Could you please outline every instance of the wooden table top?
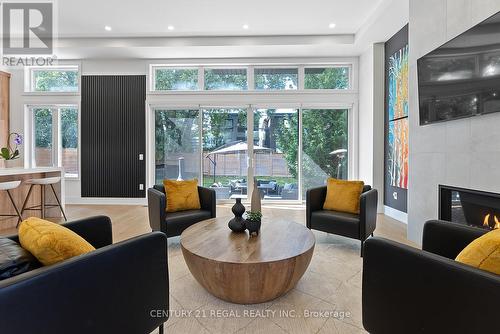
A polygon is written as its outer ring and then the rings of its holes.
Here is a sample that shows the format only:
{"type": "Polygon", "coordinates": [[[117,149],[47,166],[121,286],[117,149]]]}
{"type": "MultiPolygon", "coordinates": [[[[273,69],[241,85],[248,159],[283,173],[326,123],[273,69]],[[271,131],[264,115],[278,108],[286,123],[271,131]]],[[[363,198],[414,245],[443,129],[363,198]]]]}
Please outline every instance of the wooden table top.
{"type": "Polygon", "coordinates": [[[294,222],[283,220],[268,220],[264,217],[259,235],[255,237],[250,237],[248,231],[241,233],[233,233],[228,226],[228,222],[233,217],[219,217],[200,222],[191,226],[181,234],[181,246],[191,253],[210,260],[221,262],[246,264],[279,261],[299,256],[315,246],[315,238],[312,232],[305,226],[294,222]]]}

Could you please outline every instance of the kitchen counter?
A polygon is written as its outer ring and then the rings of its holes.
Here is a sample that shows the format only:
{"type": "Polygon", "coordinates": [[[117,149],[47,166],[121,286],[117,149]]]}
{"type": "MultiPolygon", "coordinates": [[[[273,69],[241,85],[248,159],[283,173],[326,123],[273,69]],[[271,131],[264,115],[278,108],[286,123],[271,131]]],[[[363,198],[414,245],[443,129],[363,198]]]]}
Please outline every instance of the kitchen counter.
{"type": "Polygon", "coordinates": [[[49,167],[27,168],[22,168],[17,167],[13,168],[0,168],[0,176],[7,176],[14,175],[29,174],[44,173],[48,173],[57,172],[62,173],[63,169],[64,168],[56,167],[49,167]]]}
{"type": "MultiPolygon", "coordinates": [[[[28,193],[30,186],[24,183],[24,181],[34,178],[61,177],[61,182],[54,185],[54,189],[64,209],[65,200],[64,191],[64,175],[63,168],[57,167],[41,167],[37,168],[0,168],[0,182],[21,181],[21,185],[17,188],[10,191],[16,206],[20,212],[24,202],[28,193]]],[[[0,214],[11,214],[15,215],[15,211],[6,191],[0,191],[0,214]]],[[[30,198],[27,203],[27,207],[39,206],[41,202],[41,186],[34,186],[30,198]]],[[[17,224],[17,217],[7,218],[9,217],[1,217],[5,219],[0,220],[0,230],[12,230],[17,224]]],[[[46,209],[46,217],[56,218],[51,220],[60,221],[61,215],[59,208],[52,207],[46,209]]],[[[55,204],[57,203],[51,188],[45,186],[45,192],[46,204],[55,204]]],[[[33,216],[37,217],[41,217],[41,211],[28,210],[23,213],[23,219],[33,216]]]]}

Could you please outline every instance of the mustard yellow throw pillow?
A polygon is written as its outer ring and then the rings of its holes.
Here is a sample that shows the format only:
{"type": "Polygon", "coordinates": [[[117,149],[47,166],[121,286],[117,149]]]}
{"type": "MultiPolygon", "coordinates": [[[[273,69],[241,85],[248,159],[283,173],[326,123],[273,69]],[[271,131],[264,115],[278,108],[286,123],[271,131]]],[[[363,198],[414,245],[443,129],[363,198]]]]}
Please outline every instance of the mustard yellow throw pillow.
{"type": "Polygon", "coordinates": [[[330,210],[355,214],[359,214],[360,208],[360,196],[363,190],[364,185],[364,181],[348,181],[329,178],[327,181],[327,193],[323,208],[325,210],[330,210]]]}
{"type": "Polygon", "coordinates": [[[471,243],[459,253],[455,260],[462,263],[487,271],[500,275],[500,228],[487,233],[471,242],[471,243]]]}
{"type": "Polygon", "coordinates": [[[170,180],[166,179],[163,182],[165,188],[167,205],[166,206],[166,212],[174,212],[201,208],[198,191],[198,181],[197,179],[182,181],[170,180]]]}
{"type": "Polygon", "coordinates": [[[51,265],[79,255],[85,254],[94,250],[94,247],[76,233],[61,225],[38,218],[34,217],[30,217],[22,222],[19,227],[19,238],[21,246],[32,254],[44,265],[51,265]]]}

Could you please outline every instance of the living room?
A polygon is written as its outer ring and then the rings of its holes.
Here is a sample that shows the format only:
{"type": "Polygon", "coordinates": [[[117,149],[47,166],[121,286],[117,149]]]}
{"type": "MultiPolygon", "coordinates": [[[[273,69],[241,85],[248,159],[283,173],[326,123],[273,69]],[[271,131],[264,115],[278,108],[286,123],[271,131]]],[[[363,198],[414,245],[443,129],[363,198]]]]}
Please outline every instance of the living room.
{"type": "Polygon", "coordinates": [[[0,70],[0,314],[2,333],[380,333],[495,332],[494,325],[484,320],[493,317],[500,297],[500,131],[500,50],[500,0],[326,0],[237,3],[226,1],[64,1],[2,1],[2,63],[0,70]]]}

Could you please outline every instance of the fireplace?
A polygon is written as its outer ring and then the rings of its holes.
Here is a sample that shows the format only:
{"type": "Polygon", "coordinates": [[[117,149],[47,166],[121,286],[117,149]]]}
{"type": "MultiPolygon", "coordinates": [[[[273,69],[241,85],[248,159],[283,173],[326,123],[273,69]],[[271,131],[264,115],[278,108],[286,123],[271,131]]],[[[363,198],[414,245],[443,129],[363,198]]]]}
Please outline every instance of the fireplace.
{"type": "Polygon", "coordinates": [[[448,186],[439,185],[439,219],[467,225],[474,226],[486,229],[493,229],[500,228],[500,194],[448,186]]]}

